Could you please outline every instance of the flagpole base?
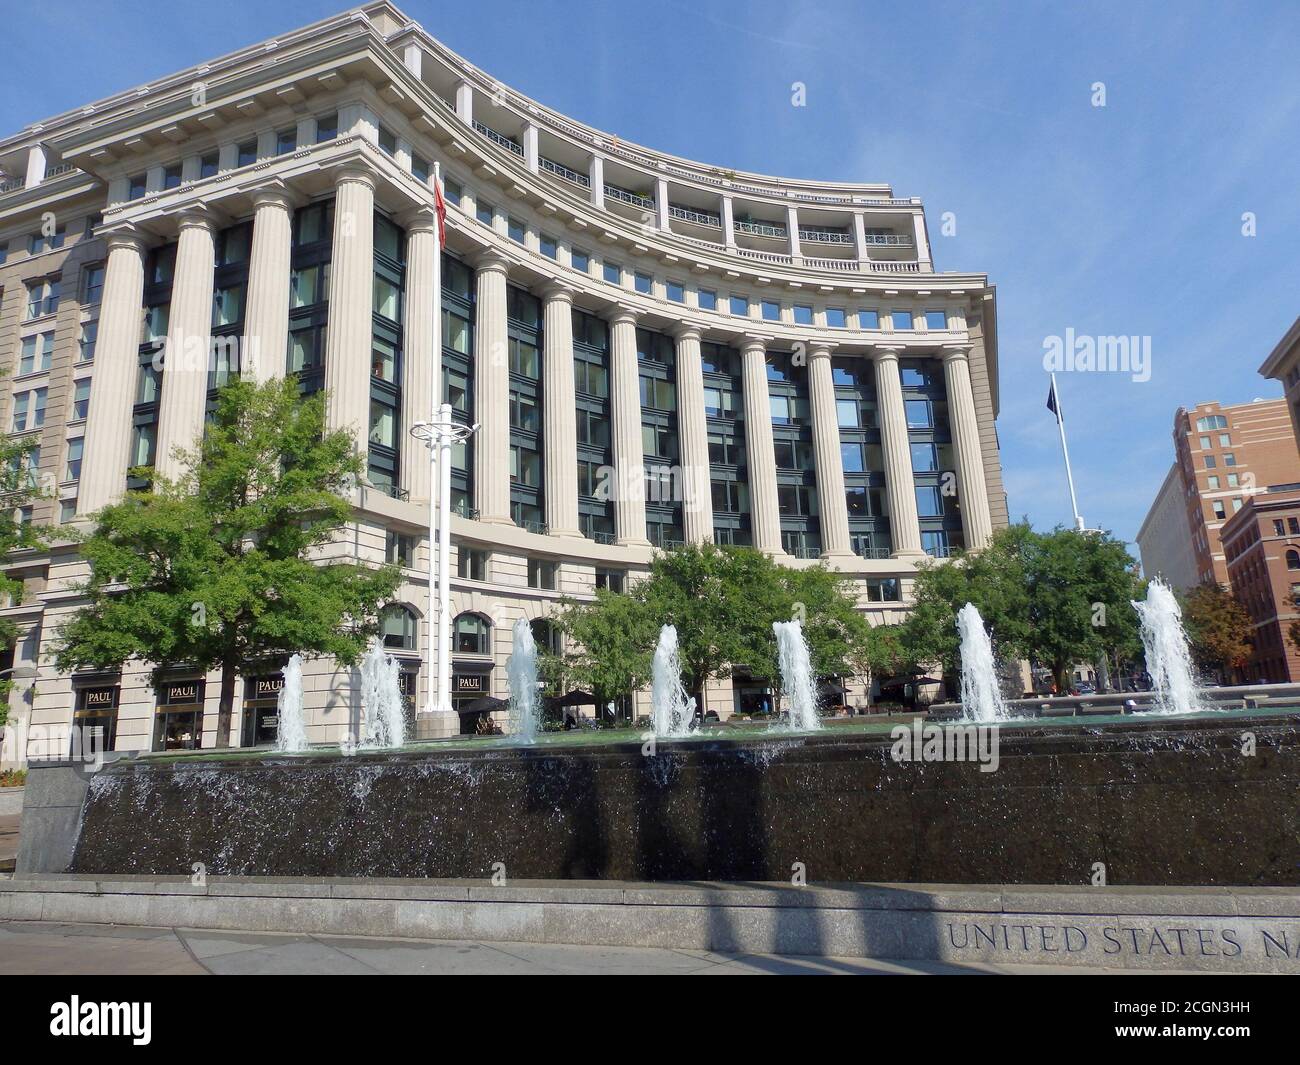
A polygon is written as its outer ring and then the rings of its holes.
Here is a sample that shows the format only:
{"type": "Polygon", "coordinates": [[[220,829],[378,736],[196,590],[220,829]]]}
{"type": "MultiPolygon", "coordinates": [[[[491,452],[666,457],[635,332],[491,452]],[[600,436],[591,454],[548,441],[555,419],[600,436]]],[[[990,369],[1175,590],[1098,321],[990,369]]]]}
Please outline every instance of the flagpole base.
{"type": "Polygon", "coordinates": [[[415,720],[415,739],[420,740],[446,738],[460,735],[460,715],[453,710],[434,710],[417,713],[415,720]]]}

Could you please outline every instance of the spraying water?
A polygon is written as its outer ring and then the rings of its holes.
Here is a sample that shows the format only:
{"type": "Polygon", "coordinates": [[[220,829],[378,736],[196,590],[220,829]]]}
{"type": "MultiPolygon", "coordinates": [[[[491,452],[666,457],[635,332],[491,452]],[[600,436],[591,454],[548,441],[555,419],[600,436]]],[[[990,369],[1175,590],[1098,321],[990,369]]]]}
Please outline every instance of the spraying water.
{"type": "Polygon", "coordinates": [[[277,750],[287,753],[296,753],[306,750],[308,745],[303,710],[302,662],[301,655],[293,654],[283,671],[283,686],[277,698],[278,722],[276,741],[277,750]]]}
{"type": "Polygon", "coordinates": [[[816,730],[821,727],[817,712],[817,699],[809,649],[799,619],[786,622],[774,622],[772,627],[777,640],[779,665],[783,688],[789,700],[789,723],[791,728],[801,731],[816,730]]]}
{"type": "Polygon", "coordinates": [[[682,683],[677,631],[673,625],[664,625],[661,630],[653,661],[652,674],[652,727],[656,737],[678,737],[688,735],[694,726],[695,700],[688,696],[682,683]]]}
{"type": "Polygon", "coordinates": [[[393,657],[386,654],[380,640],[374,639],[360,665],[363,725],[360,746],[370,748],[395,748],[403,745],[405,738],[405,718],[399,679],[399,665],[393,657]]]}
{"type": "Polygon", "coordinates": [[[521,617],[513,626],[512,639],[512,652],[507,667],[509,691],[509,720],[511,734],[524,742],[533,742],[539,729],[540,703],[538,696],[538,678],[536,645],[529,622],[521,617]]]}
{"type": "Polygon", "coordinates": [[[1145,602],[1131,602],[1138,615],[1148,672],[1152,678],[1154,694],[1153,712],[1169,714],[1194,712],[1202,709],[1198,690],[1194,680],[1188,640],[1182,624],[1180,607],[1171,589],[1158,576],[1149,583],[1145,602]]]}
{"type": "Polygon", "coordinates": [[[960,635],[961,685],[960,698],[964,720],[978,722],[991,722],[1004,720],[1010,716],[1000,691],[992,645],[981,616],[975,606],[969,602],[958,611],[956,624],[960,635]]]}

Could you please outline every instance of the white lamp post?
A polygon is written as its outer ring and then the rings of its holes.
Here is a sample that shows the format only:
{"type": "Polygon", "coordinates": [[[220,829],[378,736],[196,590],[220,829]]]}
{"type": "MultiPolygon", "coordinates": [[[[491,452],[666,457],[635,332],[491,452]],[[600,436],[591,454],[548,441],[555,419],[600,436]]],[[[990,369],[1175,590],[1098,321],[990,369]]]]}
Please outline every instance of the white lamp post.
{"type": "Polygon", "coordinates": [[[431,452],[432,477],[430,497],[429,516],[428,589],[429,600],[428,615],[430,637],[428,649],[429,703],[426,709],[436,713],[452,714],[451,683],[450,595],[449,590],[450,559],[451,469],[452,444],[466,440],[477,430],[477,425],[465,426],[453,421],[451,404],[440,405],[436,420],[414,424],[411,429],[412,436],[425,441],[431,452]],[[436,646],[433,625],[437,618],[436,646]]]}

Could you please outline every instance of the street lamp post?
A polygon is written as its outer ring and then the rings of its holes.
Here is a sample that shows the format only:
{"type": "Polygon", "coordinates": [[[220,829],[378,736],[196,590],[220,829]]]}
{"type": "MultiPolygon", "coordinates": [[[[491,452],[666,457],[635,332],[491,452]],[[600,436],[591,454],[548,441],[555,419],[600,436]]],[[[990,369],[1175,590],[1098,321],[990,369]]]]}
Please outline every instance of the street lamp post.
{"type": "Polygon", "coordinates": [[[465,426],[453,421],[451,405],[444,403],[438,408],[435,420],[415,424],[411,429],[411,435],[424,441],[430,450],[432,473],[429,509],[428,564],[428,612],[429,638],[427,652],[427,665],[430,688],[427,710],[437,713],[452,714],[451,685],[450,595],[449,590],[450,559],[451,469],[451,452],[454,443],[466,441],[477,430],[477,425],[465,426]],[[438,619],[435,644],[434,618],[438,619]]]}

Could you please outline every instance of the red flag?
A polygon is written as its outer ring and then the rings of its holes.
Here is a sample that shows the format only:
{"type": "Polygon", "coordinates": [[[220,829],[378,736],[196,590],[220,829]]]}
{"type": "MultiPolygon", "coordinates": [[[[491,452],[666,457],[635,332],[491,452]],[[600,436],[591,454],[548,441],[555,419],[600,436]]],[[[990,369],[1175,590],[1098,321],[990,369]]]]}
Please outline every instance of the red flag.
{"type": "Polygon", "coordinates": [[[436,202],[436,211],[438,223],[439,248],[445,247],[445,230],[446,204],[443,197],[441,185],[441,178],[434,183],[436,202]]]}

